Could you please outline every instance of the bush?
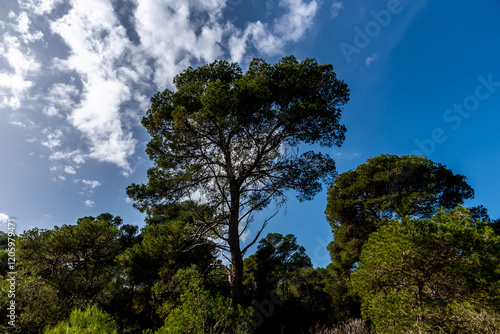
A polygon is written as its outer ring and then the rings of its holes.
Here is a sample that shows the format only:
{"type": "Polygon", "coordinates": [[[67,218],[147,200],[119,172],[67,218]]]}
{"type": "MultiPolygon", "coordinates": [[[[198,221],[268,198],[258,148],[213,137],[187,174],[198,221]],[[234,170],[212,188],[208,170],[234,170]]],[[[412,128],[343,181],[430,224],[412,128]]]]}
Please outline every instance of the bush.
{"type": "MultiPolygon", "coordinates": [[[[250,321],[252,310],[251,308],[245,309],[239,306],[237,310],[231,307],[231,300],[219,295],[215,297],[210,294],[204,287],[199,284],[197,278],[193,278],[184,288],[185,292],[180,297],[180,305],[171,311],[165,321],[165,326],[154,333],[159,334],[188,334],[225,333],[244,334],[250,332],[250,321]]],[[[145,334],[153,334],[152,330],[142,332],[145,334]]]]}
{"type": "Polygon", "coordinates": [[[310,334],[370,334],[372,333],[369,328],[367,324],[361,319],[354,319],[350,318],[338,324],[332,328],[328,328],[316,326],[314,329],[310,329],[310,334]]]}
{"type": "Polygon", "coordinates": [[[62,321],[55,327],[51,329],[47,328],[44,332],[44,334],[117,334],[116,324],[108,314],[100,310],[96,306],[88,307],[85,311],[79,310],[73,310],[68,321],[62,321]]]}

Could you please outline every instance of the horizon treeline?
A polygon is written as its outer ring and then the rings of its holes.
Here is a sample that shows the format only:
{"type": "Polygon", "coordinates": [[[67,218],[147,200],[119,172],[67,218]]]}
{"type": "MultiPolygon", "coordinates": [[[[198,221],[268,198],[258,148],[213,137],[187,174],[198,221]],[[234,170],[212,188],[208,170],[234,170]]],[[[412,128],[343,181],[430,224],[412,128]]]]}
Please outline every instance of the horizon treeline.
{"type": "MultiPolygon", "coordinates": [[[[325,268],[314,268],[304,248],[297,244],[295,236],[270,233],[259,241],[257,251],[244,259],[243,302],[237,307],[232,307],[228,269],[217,250],[216,240],[194,238],[198,230],[196,219],[200,209],[194,202],[186,201],[170,207],[161,220],[149,219],[141,230],[108,213],[78,219],[76,225],[65,225],[47,230],[34,229],[26,231],[15,239],[17,256],[16,327],[9,326],[7,316],[2,322],[4,332],[31,333],[98,332],[101,325],[103,333],[272,333],[347,333],[347,326],[367,332],[446,332],[495,333],[500,327],[499,293],[500,263],[500,220],[491,220],[483,206],[466,209],[460,205],[474,194],[465,177],[423,157],[382,155],[336,177],[336,182],[329,187],[326,214],[335,236],[328,248],[333,262],[325,268]]],[[[2,289],[1,308],[6,310],[8,306],[7,234],[0,233],[2,289]]]]}

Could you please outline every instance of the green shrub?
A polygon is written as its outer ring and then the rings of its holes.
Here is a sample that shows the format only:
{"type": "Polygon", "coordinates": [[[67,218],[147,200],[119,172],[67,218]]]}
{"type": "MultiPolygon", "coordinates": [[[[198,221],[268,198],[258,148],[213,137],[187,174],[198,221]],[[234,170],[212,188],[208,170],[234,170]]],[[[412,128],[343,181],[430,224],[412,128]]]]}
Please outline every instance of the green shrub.
{"type": "Polygon", "coordinates": [[[100,310],[96,306],[92,306],[83,311],[75,309],[71,314],[69,320],[60,322],[57,326],[51,329],[47,328],[44,332],[44,334],[117,334],[116,323],[111,318],[111,316],[100,310]]]}
{"type": "MultiPolygon", "coordinates": [[[[250,320],[252,312],[251,308],[244,309],[240,306],[236,309],[232,308],[230,299],[220,295],[212,296],[211,293],[198,283],[198,279],[194,278],[184,287],[185,292],[180,297],[180,305],[171,311],[165,320],[165,326],[154,333],[159,334],[185,334],[226,333],[242,334],[250,332],[250,320]]],[[[151,330],[142,332],[145,334],[152,334],[151,330]]]]}

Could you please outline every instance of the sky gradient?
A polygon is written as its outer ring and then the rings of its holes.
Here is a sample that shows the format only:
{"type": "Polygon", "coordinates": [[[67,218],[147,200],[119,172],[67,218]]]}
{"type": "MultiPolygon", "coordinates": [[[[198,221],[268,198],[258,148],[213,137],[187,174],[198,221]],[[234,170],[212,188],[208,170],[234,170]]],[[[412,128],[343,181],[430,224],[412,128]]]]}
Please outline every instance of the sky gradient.
{"type": "MultiPolygon", "coordinates": [[[[144,152],[149,137],[139,122],[149,106],[149,98],[158,91],[173,87],[172,78],[186,68],[221,59],[239,62],[244,71],[254,56],[272,63],[291,53],[298,58],[315,57],[319,63],[331,63],[340,78],[349,85],[352,97],[342,113],[342,122],[348,127],[343,147],[323,150],[335,158],[339,174],[381,154],[422,154],[467,177],[476,196],[466,206],[485,205],[493,219],[500,217],[498,202],[500,149],[500,2],[493,0],[474,2],[425,0],[353,1],[305,0],[260,1],[254,0],[201,0],[185,1],[163,0],[4,0],[0,5],[0,186],[0,224],[4,231],[8,217],[16,217],[18,233],[33,227],[46,228],[75,223],[78,218],[108,212],[122,217],[126,223],[143,226],[143,217],[133,206],[124,191],[129,184],[146,182],[146,171],[151,164],[144,152]]],[[[325,266],[330,262],[326,246],[333,236],[325,217],[326,188],[312,201],[300,203],[291,192],[288,204],[269,224],[265,232],[293,233],[306,249],[315,266],[325,266]]]]}

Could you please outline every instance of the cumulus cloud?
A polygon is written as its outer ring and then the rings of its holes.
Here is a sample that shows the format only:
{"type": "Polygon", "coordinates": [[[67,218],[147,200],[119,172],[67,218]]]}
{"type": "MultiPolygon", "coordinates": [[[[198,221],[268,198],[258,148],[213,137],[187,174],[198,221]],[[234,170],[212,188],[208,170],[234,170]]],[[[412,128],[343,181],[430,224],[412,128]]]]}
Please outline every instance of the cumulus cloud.
{"type": "Polygon", "coordinates": [[[280,0],[279,5],[285,12],[283,15],[275,19],[272,25],[259,21],[248,23],[244,31],[238,30],[230,37],[229,42],[231,57],[232,61],[240,62],[246,51],[247,46],[250,42],[260,53],[273,56],[282,53],[286,44],[290,42],[296,42],[303,37],[307,29],[311,27],[314,22],[314,18],[319,8],[319,3],[315,0],[310,1],[296,0],[280,0]]]}
{"type": "Polygon", "coordinates": [[[93,189],[101,185],[102,184],[98,181],[94,180],[82,180],[82,183],[87,186],[91,188],[92,189],[93,189]]]}
{"type": "Polygon", "coordinates": [[[92,208],[95,207],[95,202],[90,200],[87,200],[84,202],[86,207],[88,208],[92,208]]]}
{"type": "Polygon", "coordinates": [[[39,71],[40,65],[37,61],[33,53],[18,37],[14,36],[9,33],[4,33],[0,39],[0,56],[10,67],[6,70],[0,70],[0,108],[9,107],[14,110],[19,109],[23,100],[24,100],[29,89],[33,86],[34,82],[29,79],[39,71]]]}
{"type": "Polygon", "coordinates": [[[240,62],[247,51],[248,46],[252,45],[261,53],[268,55],[276,55],[283,51],[286,43],[297,41],[303,37],[306,31],[312,24],[320,4],[315,0],[310,1],[296,0],[280,0],[279,7],[285,12],[271,23],[264,23],[260,21],[246,23],[245,29],[238,29],[232,23],[223,21],[222,11],[227,3],[222,0],[182,2],[171,0],[140,0],[135,15],[137,31],[143,45],[155,59],[157,68],[154,75],[155,83],[160,87],[171,86],[173,77],[194,62],[209,62],[222,56],[227,48],[232,61],[240,62]]]}
{"type": "Polygon", "coordinates": [[[68,166],[68,165],[64,167],[64,171],[68,174],[72,174],[72,175],[76,174],[76,173],[75,169],[71,166],[68,166]]]}
{"type": "Polygon", "coordinates": [[[20,2],[21,7],[26,10],[34,12],[35,14],[42,15],[51,12],[56,6],[56,5],[60,4],[64,2],[64,0],[32,0],[28,1],[24,1],[20,2]]]}
{"type": "Polygon", "coordinates": [[[199,61],[210,62],[223,54],[220,44],[223,36],[231,26],[220,23],[225,2],[224,0],[199,1],[153,0],[142,0],[137,2],[137,7],[135,15],[136,30],[140,37],[143,46],[155,60],[156,66],[154,80],[158,87],[171,87],[173,77],[194,62],[199,61]]]}
{"type": "Polygon", "coordinates": [[[27,12],[21,12],[17,18],[17,25],[15,25],[15,30],[19,33],[21,38],[24,42],[24,43],[28,43],[36,41],[43,38],[43,33],[40,31],[36,31],[35,33],[31,33],[30,30],[31,21],[29,17],[27,12]]]}
{"type": "MultiPolygon", "coordinates": [[[[122,104],[131,100],[131,92],[124,79],[119,76],[120,72],[117,67],[133,47],[126,34],[125,28],[119,24],[110,1],[89,0],[89,1],[72,1],[73,8],[63,17],[51,23],[51,28],[53,32],[60,35],[71,51],[68,59],[58,59],[55,63],[60,70],[79,73],[84,87],[81,103],[73,109],[68,119],[73,126],[79,130],[90,140],[90,152],[88,156],[98,160],[113,163],[128,171],[132,170],[127,159],[135,152],[136,141],[121,120],[120,109],[122,104]]],[[[62,94],[75,92],[73,88],[64,87],[62,94]]],[[[46,112],[54,114],[55,110],[47,109],[46,112]]],[[[133,72],[133,66],[129,67],[128,72],[133,72]]],[[[142,72],[136,76],[141,77],[142,72]]]]}
{"type": "Polygon", "coordinates": [[[31,19],[25,11],[17,15],[11,11],[8,16],[15,23],[9,23],[10,31],[4,32],[0,38],[0,60],[3,59],[7,63],[9,68],[0,70],[0,108],[10,107],[11,109],[16,110],[20,108],[22,102],[26,97],[27,92],[34,84],[33,77],[39,72],[41,64],[36,60],[35,54],[29,45],[43,38],[43,33],[37,30],[33,32],[31,30],[31,19]]]}
{"type": "Polygon", "coordinates": [[[58,121],[67,121],[88,146],[76,148],[68,146],[71,141],[69,128],[65,127],[65,136],[60,132],[44,133],[47,137],[41,144],[52,149],[51,160],[67,159],[67,163],[83,164],[87,158],[115,164],[123,169],[124,176],[134,171],[129,159],[135,154],[137,142],[131,129],[137,125],[141,115],[149,105],[147,96],[152,91],[172,86],[172,79],[185,68],[227,57],[239,62],[249,53],[276,55],[283,51],[286,44],[303,38],[319,8],[319,0],[280,0],[274,9],[278,14],[277,18],[268,22],[247,22],[238,28],[224,17],[227,0],[199,0],[187,1],[165,0],[129,0],[127,5],[135,4],[134,9],[127,13],[130,26],[123,24],[122,12],[116,13],[110,0],[30,0],[19,2],[19,13],[9,13],[8,32],[0,36],[0,59],[9,67],[0,71],[0,108],[21,109],[28,97],[35,107],[47,117],[58,117],[58,121]],[[50,75],[53,81],[43,82],[39,74],[50,75]],[[35,86],[37,96],[28,95],[35,86]],[[63,3],[64,11],[55,9],[63,3]]]}
{"type": "Polygon", "coordinates": [[[47,134],[47,138],[46,140],[41,142],[42,145],[52,149],[56,147],[61,145],[61,140],[60,140],[63,135],[62,131],[58,129],[55,130],[55,131],[51,133],[47,130],[44,131],[44,133],[49,133],[47,134]]]}
{"type": "Polygon", "coordinates": [[[8,215],[4,213],[0,213],[0,226],[6,225],[9,221],[9,217],[8,215]]]}

